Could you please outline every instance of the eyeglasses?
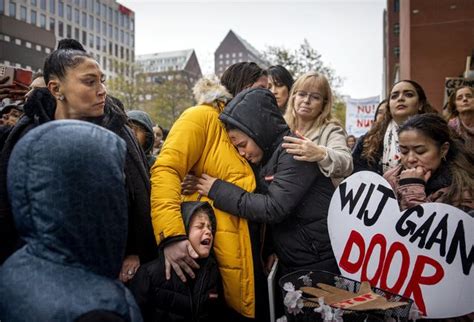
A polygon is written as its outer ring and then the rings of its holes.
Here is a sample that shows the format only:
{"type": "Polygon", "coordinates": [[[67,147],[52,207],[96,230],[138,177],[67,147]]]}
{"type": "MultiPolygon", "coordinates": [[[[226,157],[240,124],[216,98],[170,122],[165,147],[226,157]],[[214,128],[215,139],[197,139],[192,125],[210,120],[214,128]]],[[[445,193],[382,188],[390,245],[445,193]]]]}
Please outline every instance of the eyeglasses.
{"type": "Polygon", "coordinates": [[[308,97],[309,97],[310,101],[322,101],[323,99],[321,95],[317,93],[314,93],[302,91],[298,91],[297,90],[296,95],[299,99],[304,100],[308,97]]]}

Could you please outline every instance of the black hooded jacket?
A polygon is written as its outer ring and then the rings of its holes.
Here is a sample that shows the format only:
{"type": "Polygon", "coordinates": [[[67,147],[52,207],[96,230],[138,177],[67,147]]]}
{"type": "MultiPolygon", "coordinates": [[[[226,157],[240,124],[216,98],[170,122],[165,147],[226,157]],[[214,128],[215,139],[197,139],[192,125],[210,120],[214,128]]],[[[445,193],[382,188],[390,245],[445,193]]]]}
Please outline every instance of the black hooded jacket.
{"type": "MultiPolygon", "coordinates": [[[[128,198],[128,213],[129,229],[126,254],[130,255],[134,254],[139,255],[141,262],[146,262],[156,258],[157,251],[151,222],[150,197],[150,182],[146,159],[131,130],[126,125],[127,117],[123,110],[115,104],[111,98],[107,97],[104,116],[85,120],[101,126],[113,132],[123,139],[127,145],[126,163],[125,164],[126,186],[128,198]]],[[[56,108],[56,101],[47,88],[42,88],[34,91],[24,106],[25,114],[11,131],[0,154],[0,264],[22,244],[13,222],[6,186],[6,179],[8,162],[12,151],[18,140],[32,129],[40,125],[53,120],[56,108]]]]}
{"type": "Polygon", "coordinates": [[[220,117],[223,122],[239,129],[253,139],[264,153],[260,169],[257,174],[258,193],[249,193],[236,186],[221,180],[216,180],[209,193],[209,197],[214,200],[214,206],[232,214],[246,218],[251,221],[271,224],[274,247],[285,272],[305,267],[318,268],[338,272],[337,265],[331,247],[327,227],[327,212],[334,187],[330,180],[321,173],[316,163],[297,161],[281,147],[283,136],[292,135],[279,110],[275,99],[269,90],[251,89],[240,93],[227,105],[220,117]]]}
{"type": "MultiPolygon", "coordinates": [[[[223,319],[218,315],[222,307],[222,287],[220,283],[220,277],[216,262],[212,252],[208,258],[198,259],[199,269],[195,271],[196,277],[183,283],[173,270],[170,280],[165,279],[165,259],[162,246],[160,248],[159,257],[151,262],[141,266],[129,284],[130,289],[138,304],[145,322],[150,321],[157,322],[184,321],[188,322],[195,321],[218,321],[223,319]]],[[[207,208],[209,213],[214,233],[216,227],[216,223],[212,208],[207,202],[186,202],[181,205],[183,220],[188,234],[190,220],[192,216],[198,209],[207,208]]]]}

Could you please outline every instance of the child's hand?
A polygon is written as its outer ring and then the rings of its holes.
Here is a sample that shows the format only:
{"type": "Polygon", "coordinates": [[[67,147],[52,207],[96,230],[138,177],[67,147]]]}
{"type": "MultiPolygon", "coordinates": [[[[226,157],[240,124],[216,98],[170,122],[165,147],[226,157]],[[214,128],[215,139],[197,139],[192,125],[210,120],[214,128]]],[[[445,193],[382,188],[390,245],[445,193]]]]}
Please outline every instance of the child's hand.
{"type": "Polygon", "coordinates": [[[201,178],[198,179],[198,183],[196,186],[200,195],[204,196],[208,196],[210,189],[211,191],[212,186],[217,179],[206,174],[202,174],[201,178]]]}

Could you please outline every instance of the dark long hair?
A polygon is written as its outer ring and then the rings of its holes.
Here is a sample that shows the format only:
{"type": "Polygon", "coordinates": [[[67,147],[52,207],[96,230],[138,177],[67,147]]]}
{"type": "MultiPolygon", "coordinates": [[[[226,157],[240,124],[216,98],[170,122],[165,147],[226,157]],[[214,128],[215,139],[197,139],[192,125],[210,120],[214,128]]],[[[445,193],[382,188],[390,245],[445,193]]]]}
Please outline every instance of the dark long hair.
{"type": "MultiPolygon", "coordinates": [[[[384,117],[381,122],[375,122],[370,130],[369,130],[364,139],[362,155],[369,163],[374,164],[377,162],[379,148],[383,142],[384,136],[388,126],[392,119],[392,116],[390,112],[390,99],[386,98],[387,102],[388,102],[384,117]]],[[[410,83],[415,89],[417,93],[420,107],[418,114],[430,113],[434,112],[434,110],[428,101],[425,93],[422,87],[416,82],[412,80],[401,80],[393,85],[390,91],[390,94],[397,84],[404,82],[410,83]]]]}
{"type": "Polygon", "coordinates": [[[435,142],[439,149],[445,142],[449,143],[449,148],[445,158],[445,163],[439,166],[448,166],[452,177],[452,183],[447,193],[446,198],[449,204],[460,203],[463,201],[463,192],[468,191],[470,196],[474,196],[474,156],[466,151],[464,146],[455,133],[450,130],[446,121],[439,115],[433,113],[417,115],[411,117],[399,127],[399,134],[406,131],[413,130],[418,131],[435,142]]]}
{"type": "Polygon", "coordinates": [[[232,65],[227,68],[222,75],[220,80],[222,85],[226,87],[230,94],[234,97],[243,90],[249,87],[258,80],[262,76],[267,76],[267,71],[259,67],[256,63],[252,62],[241,62],[232,65]]]}
{"type": "Polygon", "coordinates": [[[293,85],[294,81],[294,80],[290,72],[284,67],[280,65],[273,65],[275,66],[271,66],[267,69],[268,75],[268,76],[272,78],[275,83],[279,85],[283,85],[287,87],[289,93],[293,85]]]}

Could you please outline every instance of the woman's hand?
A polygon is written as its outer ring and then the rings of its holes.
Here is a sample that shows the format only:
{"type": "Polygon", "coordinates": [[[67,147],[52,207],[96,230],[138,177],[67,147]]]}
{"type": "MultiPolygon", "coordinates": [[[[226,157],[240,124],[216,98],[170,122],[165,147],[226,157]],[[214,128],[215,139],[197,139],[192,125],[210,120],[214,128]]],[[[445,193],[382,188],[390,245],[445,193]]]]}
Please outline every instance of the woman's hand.
{"type": "Polygon", "coordinates": [[[326,157],[327,153],[326,148],[322,146],[316,144],[308,138],[304,137],[297,131],[294,133],[299,137],[297,138],[289,136],[284,136],[284,142],[281,147],[285,148],[287,153],[294,155],[294,159],[301,161],[314,162],[318,162],[322,160],[326,157]]]}
{"type": "Polygon", "coordinates": [[[140,265],[140,261],[138,256],[136,255],[127,255],[122,265],[121,273],[120,274],[119,279],[124,283],[128,282],[129,280],[133,278],[140,265]]]}
{"type": "Polygon", "coordinates": [[[429,179],[431,176],[431,170],[427,170],[421,166],[417,166],[417,167],[410,169],[406,169],[402,171],[400,175],[400,179],[406,179],[411,178],[420,179],[424,181],[426,183],[429,179]]]}
{"type": "Polygon", "coordinates": [[[182,183],[181,184],[182,194],[185,195],[191,195],[195,193],[197,191],[198,177],[190,173],[186,175],[182,183]]]}
{"type": "Polygon", "coordinates": [[[196,187],[197,187],[199,194],[203,196],[208,196],[210,189],[211,191],[212,186],[217,179],[206,174],[202,174],[201,178],[198,179],[198,183],[196,187]]]}

